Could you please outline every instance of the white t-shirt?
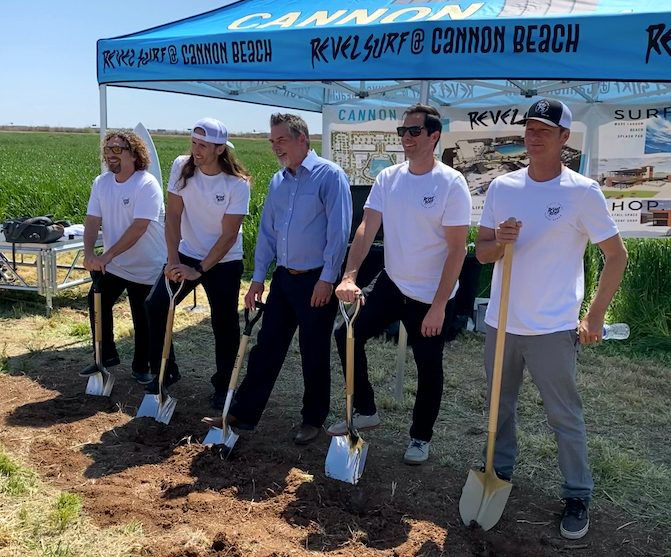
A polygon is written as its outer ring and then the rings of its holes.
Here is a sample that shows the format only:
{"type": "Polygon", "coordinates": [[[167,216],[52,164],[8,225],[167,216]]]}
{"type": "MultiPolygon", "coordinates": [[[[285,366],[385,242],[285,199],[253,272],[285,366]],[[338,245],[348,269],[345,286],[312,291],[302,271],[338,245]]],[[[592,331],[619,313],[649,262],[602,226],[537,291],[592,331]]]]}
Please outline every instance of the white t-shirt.
{"type": "Polygon", "coordinates": [[[164,233],[165,208],[162,189],[153,175],[145,171],[136,171],[126,182],[117,183],[115,173],[107,172],[97,177],[93,184],[87,210],[88,215],[102,218],[103,245],[105,250],[111,248],[123,235],[136,219],[146,219],[150,221],[146,231],[132,247],[117,256],[107,265],[106,270],[116,276],[136,283],[149,285],[154,284],[168,258],[164,233]]]}
{"type": "MultiPolygon", "coordinates": [[[[180,196],[185,206],[181,218],[181,239],[178,250],[184,255],[200,260],[204,259],[222,234],[222,221],[225,214],[248,215],[251,186],[248,181],[222,172],[214,176],[205,175],[197,168],[183,189],[177,189],[177,184],[180,179],[182,168],[190,156],[180,156],[173,163],[167,192],[180,196]]],[[[236,260],[241,260],[243,256],[241,224],[235,243],[219,262],[221,263],[236,260]]]]}
{"type": "MultiPolygon", "coordinates": [[[[618,229],[610,214],[604,197],[597,183],[567,168],[555,179],[545,182],[532,181],[526,168],[496,178],[490,185],[479,225],[495,230],[500,223],[511,217],[521,220],[523,225],[514,249],[506,332],[521,335],[538,335],[576,328],[581,304],[584,296],[584,273],[583,258],[588,239],[596,244],[618,234],[618,229]]],[[[503,263],[502,258],[495,264],[490,299],[485,320],[488,325],[497,328],[503,263]]]]}
{"type": "MultiPolygon", "coordinates": [[[[430,173],[416,176],[409,171],[409,163],[405,162],[385,169],[377,176],[364,208],[376,210],[382,214],[384,233],[384,249],[385,269],[390,278],[404,295],[421,302],[431,304],[438,288],[445,262],[448,256],[448,247],[443,227],[469,225],[471,214],[471,198],[463,174],[438,161],[430,173]]],[[[457,283],[450,297],[454,296],[458,287],[457,283]]]]}

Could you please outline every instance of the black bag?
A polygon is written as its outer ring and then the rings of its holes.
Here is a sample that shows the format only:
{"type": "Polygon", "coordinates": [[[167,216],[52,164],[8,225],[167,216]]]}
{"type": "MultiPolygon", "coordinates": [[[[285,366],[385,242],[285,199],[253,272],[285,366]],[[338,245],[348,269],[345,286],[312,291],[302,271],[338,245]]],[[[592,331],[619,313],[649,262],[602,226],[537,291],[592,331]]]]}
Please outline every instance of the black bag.
{"type": "Polygon", "coordinates": [[[2,225],[2,230],[6,241],[14,243],[50,243],[56,241],[62,237],[64,232],[64,227],[60,224],[54,223],[51,218],[53,215],[38,217],[22,217],[5,220],[2,225]]]}
{"type": "Polygon", "coordinates": [[[48,243],[55,242],[63,236],[64,232],[64,224],[70,225],[67,223],[54,223],[52,220],[53,215],[38,217],[21,217],[13,219],[7,219],[2,224],[2,231],[6,241],[12,243],[12,253],[13,267],[16,272],[15,243],[48,243]]]}

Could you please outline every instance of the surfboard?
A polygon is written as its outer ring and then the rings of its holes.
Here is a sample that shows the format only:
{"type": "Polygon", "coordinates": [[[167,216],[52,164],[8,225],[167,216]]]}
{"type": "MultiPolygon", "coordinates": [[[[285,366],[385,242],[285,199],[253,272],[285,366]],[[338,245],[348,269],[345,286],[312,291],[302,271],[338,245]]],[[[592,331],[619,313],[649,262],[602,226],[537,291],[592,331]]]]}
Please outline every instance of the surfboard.
{"type": "Polygon", "coordinates": [[[154,143],[150,134],[143,124],[139,122],[133,131],[145,141],[149,150],[150,156],[150,165],[147,171],[155,177],[160,185],[163,186],[161,170],[157,152],[154,143]]]}

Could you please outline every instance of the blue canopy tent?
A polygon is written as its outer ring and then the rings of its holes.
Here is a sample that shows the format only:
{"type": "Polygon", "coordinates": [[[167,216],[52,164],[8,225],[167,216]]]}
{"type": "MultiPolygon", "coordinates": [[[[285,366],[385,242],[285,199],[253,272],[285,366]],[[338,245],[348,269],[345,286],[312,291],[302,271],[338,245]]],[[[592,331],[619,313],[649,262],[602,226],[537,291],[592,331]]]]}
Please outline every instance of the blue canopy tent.
{"type": "Polygon", "coordinates": [[[97,41],[97,72],[101,95],[101,133],[106,127],[106,86],[126,87],[183,93],[319,112],[327,105],[362,104],[405,106],[421,100],[439,106],[481,107],[505,104],[541,94],[574,103],[671,102],[671,96],[671,22],[671,0],[517,0],[341,0],[317,4],[299,0],[240,0],[206,13],[125,36],[97,41]]]}

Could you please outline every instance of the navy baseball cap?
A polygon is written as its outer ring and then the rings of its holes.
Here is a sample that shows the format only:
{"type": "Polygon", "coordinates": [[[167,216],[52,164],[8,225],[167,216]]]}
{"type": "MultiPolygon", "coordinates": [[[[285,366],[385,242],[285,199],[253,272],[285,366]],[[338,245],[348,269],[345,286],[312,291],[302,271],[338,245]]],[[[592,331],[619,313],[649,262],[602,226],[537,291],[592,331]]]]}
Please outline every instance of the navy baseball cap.
{"type": "Polygon", "coordinates": [[[562,127],[570,129],[572,121],[572,114],[566,105],[560,101],[549,99],[542,99],[532,104],[527,113],[527,115],[523,122],[526,126],[527,120],[536,120],[554,127],[562,127]]]}

